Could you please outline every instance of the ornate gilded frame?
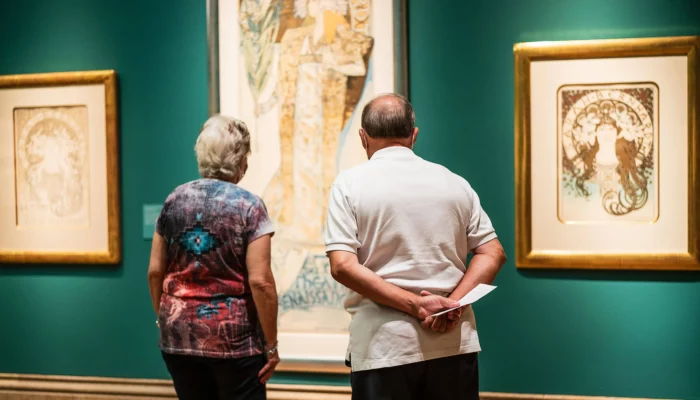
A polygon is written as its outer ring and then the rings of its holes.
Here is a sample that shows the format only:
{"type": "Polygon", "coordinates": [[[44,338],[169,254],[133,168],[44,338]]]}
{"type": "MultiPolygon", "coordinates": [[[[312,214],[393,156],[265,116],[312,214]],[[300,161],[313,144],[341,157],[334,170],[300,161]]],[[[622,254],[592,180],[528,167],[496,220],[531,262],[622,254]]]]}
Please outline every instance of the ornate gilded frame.
{"type": "Polygon", "coordinates": [[[619,269],[636,270],[700,270],[700,139],[700,108],[698,104],[700,97],[700,86],[697,81],[700,74],[699,54],[700,37],[669,37],[665,38],[623,39],[580,41],[519,43],[514,46],[515,76],[515,178],[516,200],[516,267],[523,268],[619,269]],[[688,218],[688,251],[676,254],[642,255],[618,254],[590,255],[534,252],[532,248],[531,179],[531,139],[530,66],[533,61],[662,56],[679,56],[687,56],[688,90],[688,218]]]}
{"type": "Polygon", "coordinates": [[[0,76],[0,89],[25,89],[43,87],[63,87],[81,85],[104,85],[105,91],[106,162],[107,174],[106,179],[108,246],[107,251],[102,252],[30,251],[11,251],[0,249],[0,263],[31,263],[54,264],[119,264],[122,258],[120,192],[119,178],[117,73],[112,70],[97,70],[93,71],[65,72],[0,76]]]}

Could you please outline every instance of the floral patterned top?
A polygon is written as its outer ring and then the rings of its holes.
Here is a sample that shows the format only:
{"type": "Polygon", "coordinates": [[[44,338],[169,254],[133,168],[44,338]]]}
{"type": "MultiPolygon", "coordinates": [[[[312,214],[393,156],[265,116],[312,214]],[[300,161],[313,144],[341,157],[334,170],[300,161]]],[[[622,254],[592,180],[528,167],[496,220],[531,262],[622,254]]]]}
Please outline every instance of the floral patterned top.
{"type": "Polygon", "coordinates": [[[249,287],[246,263],[247,244],[264,235],[273,233],[274,229],[262,199],[232,183],[210,179],[201,179],[178,186],[167,198],[156,224],[156,232],[164,238],[167,244],[167,266],[159,312],[160,346],[165,353],[221,358],[236,358],[262,354],[264,340],[249,287]]]}

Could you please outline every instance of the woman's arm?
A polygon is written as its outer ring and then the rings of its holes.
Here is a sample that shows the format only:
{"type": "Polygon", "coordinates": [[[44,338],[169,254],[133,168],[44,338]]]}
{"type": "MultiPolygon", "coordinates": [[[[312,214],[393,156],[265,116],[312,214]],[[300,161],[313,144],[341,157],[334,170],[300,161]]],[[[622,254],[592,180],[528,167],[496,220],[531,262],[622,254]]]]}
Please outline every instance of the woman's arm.
{"type": "Polygon", "coordinates": [[[249,282],[261,325],[266,341],[270,346],[274,346],[277,341],[277,323],[278,301],[275,281],[271,269],[271,235],[265,235],[248,244],[246,260],[249,278],[249,282]]]}
{"type": "Polygon", "coordinates": [[[160,302],[163,290],[163,282],[165,275],[167,264],[167,247],[165,239],[158,233],[156,231],[153,238],[148,273],[148,281],[151,298],[154,311],[158,316],[160,307],[160,302]]]}
{"type": "MultiPolygon", "coordinates": [[[[268,346],[265,350],[267,351],[277,347],[277,328],[278,300],[275,281],[271,269],[271,234],[266,234],[254,240],[248,244],[246,260],[249,282],[262,330],[268,346]]],[[[270,378],[279,360],[276,350],[273,354],[268,354],[268,363],[259,373],[260,380],[264,383],[270,378]]]]}

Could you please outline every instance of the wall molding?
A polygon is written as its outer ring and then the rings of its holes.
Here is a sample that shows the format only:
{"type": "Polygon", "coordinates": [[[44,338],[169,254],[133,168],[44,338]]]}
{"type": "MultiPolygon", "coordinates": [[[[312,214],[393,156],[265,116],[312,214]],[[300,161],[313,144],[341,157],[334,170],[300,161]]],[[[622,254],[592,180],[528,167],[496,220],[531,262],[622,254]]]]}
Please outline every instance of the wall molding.
{"type": "MultiPolygon", "coordinates": [[[[175,400],[176,396],[170,380],[66,376],[0,373],[0,400],[99,400],[118,399],[131,400],[164,399],[175,400]]],[[[268,384],[268,400],[350,400],[350,388],[346,386],[268,384]]],[[[480,397],[483,400],[651,400],[611,397],[532,394],[483,392],[480,397]]]]}

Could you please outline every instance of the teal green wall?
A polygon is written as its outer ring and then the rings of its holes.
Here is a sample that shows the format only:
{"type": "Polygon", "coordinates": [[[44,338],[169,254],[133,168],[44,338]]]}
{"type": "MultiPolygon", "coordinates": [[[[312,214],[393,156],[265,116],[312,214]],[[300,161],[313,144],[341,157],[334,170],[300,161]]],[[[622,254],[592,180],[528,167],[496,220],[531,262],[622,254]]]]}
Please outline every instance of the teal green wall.
{"type": "Polygon", "coordinates": [[[521,41],[582,39],[700,34],[700,0],[597,0],[429,1],[417,0],[409,2],[410,91],[421,131],[418,150],[424,157],[442,163],[471,182],[495,224],[510,260],[496,281],[499,288],[475,308],[484,351],[480,357],[483,389],[499,391],[648,397],[700,398],[700,275],[669,273],[589,272],[520,272],[514,268],[515,231],[513,107],[514,97],[513,44],[521,41]]]}
{"type": "MultiPolygon", "coordinates": [[[[691,0],[551,0],[483,1],[409,0],[409,63],[411,96],[422,132],[416,149],[422,156],[445,165],[471,181],[495,223],[510,260],[497,280],[498,290],[476,307],[484,352],[481,357],[481,381],[484,390],[495,391],[649,397],[700,398],[700,275],[674,273],[570,272],[518,272],[514,267],[513,82],[512,44],[523,41],[700,34],[700,2],[691,0]]],[[[152,378],[167,378],[156,346],[157,333],[145,282],[149,244],[141,238],[141,204],[160,202],[175,185],[197,176],[192,149],[198,129],[207,116],[205,11],[202,1],[27,0],[4,2],[0,11],[0,74],[102,69],[116,69],[120,77],[121,152],[124,261],[119,268],[63,266],[7,266],[0,270],[0,372],[152,378]]],[[[348,378],[279,373],[275,381],[344,384],[348,378]]]]}
{"type": "Polygon", "coordinates": [[[199,128],[207,116],[207,103],[205,8],[200,1],[50,1],[4,1],[0,13],[0,74],[107,69],[114,69],[119,73],[123,249],[123,264],[118,267],[19,266],[0,269],[0,370],[6,372],[144,377],[167,377],[157,350],[157,330],[145,280],[150,244],[141,239],[141,208],[143,203],[159,203],[177,183],[195,177],[197,173],[193,160],[193,143],[199,128]]]}

